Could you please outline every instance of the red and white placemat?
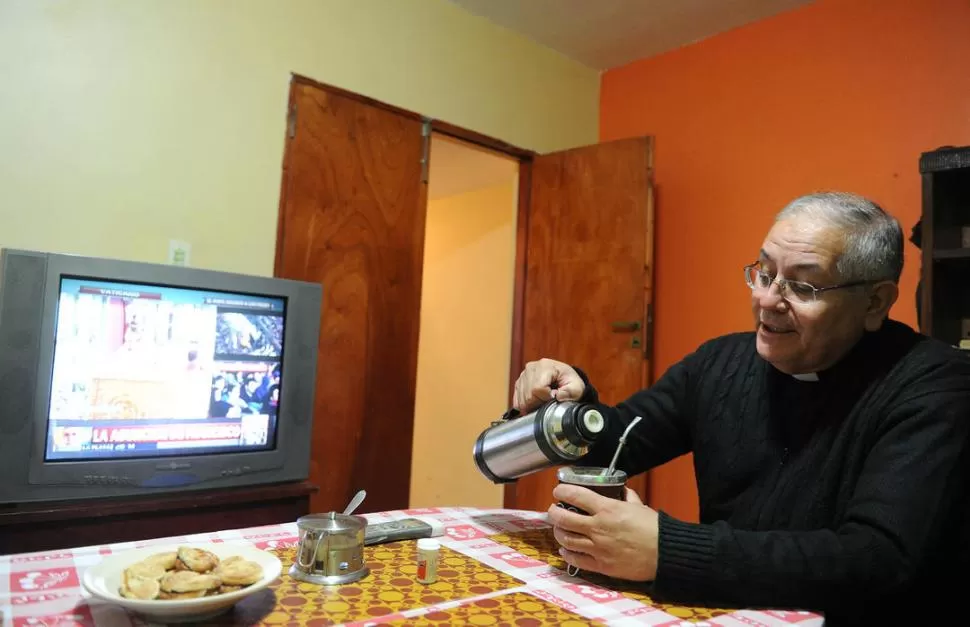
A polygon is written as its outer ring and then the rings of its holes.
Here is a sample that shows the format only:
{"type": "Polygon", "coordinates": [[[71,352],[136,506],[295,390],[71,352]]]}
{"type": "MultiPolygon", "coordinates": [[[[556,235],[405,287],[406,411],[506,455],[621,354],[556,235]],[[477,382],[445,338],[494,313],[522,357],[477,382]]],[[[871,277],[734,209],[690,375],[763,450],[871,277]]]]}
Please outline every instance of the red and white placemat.
{"type": "MultiPolygon", "coordinates": [[[[587,618],[613,625],[651,625],[659,627],[698,625],[729,627],[818,627],[824,622],[821,616],[807,612],[797,612],[741,610],[698,623],[693,623],[614,591],[591,584],[492,540],[492,536],[548,527],[544,513],[512,510],[491,510],[472,508],[431,508],[386,512],[365,515],[371,522],[381,522],[411,517],[444,523],[445,535],[440,539],[443,545],[521,581],[521,586],[486,596],[524,592],[587,618]]],[[[100,603],[87,604],[87,595],[79,585],[85,569],[99,562],[103,556],[139,547],[180,542],[204,542],[247,541],[262,549],[276,549],[296,546],[298,535],[294,523],[151,540],[37,553],[0,556],[0,614],[2,627],[128,627],[139,624],[120,608],[100,603]]],[[[470,601],[465,599],[436,606],[417,608],[400,613],[402,618],[413,617],[470,601]]]]}

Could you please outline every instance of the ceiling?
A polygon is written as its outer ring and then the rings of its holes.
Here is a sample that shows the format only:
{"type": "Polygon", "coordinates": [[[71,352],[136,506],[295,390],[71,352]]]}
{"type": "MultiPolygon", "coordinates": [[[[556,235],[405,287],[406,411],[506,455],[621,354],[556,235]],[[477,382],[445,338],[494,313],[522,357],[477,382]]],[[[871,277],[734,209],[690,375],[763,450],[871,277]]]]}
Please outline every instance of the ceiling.
{"type": "Polygon", "coordinates": [[[470,12],[523,35],[593,69],[604,70],[692,43],[739,26],[806,4],[812,0],[450,0],[470,12]]]}
{"type": "Polygon", "coordinates": [[[507,184],[515,178],[518,172],[518,163],[515,159],[437,134],[432,134],[428,188],[428,199],[433,200],[484,188],[507,184]]]}

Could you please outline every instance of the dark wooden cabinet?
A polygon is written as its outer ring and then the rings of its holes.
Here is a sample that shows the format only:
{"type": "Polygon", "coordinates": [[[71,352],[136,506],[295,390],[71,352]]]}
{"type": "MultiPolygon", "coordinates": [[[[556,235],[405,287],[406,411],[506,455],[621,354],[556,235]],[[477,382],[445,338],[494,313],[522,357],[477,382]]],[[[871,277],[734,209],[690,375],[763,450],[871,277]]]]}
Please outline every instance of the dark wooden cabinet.
{"type": "Polygon", "coordinates": [[[193,534],[247,527],[292,522],[309,512],[310,496],[317,491],[313,485],[303,482],[175,494],[158,497],[134,497],[30,504],[0,507],[0,554],[42,551],[193,534]]]}
{"type": "Polygon", "coordinates": [[[919,163],[922,180],[921,248],[922,258],[920,308],[920,328],[923,333],[953,345],[959,345],[962,339],[970,341],[970,147],[944,148],[922,154],[919,163]]]}

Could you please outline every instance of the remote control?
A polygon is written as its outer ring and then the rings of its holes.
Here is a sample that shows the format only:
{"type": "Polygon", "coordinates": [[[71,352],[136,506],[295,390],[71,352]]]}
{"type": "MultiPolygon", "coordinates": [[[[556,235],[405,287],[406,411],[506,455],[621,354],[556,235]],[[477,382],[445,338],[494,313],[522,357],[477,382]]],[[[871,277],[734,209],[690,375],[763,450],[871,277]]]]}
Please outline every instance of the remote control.
{"type": "Polygon", "coordinates": [[[433,537],[444,535],[444,526],[440,523],[428,523],[415,518],[407,518],[401,520],[375,524],[368,524],[365,530],[364,546],[367,546],[405,540],[433,537]]]}

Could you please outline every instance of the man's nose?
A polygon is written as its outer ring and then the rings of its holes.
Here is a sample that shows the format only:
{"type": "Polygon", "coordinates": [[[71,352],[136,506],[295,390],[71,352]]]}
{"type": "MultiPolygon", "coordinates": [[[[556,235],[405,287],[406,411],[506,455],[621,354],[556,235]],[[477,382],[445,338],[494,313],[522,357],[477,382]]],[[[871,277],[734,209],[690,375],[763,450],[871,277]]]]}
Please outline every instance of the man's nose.
{"type": "Polygon", "coordinates": [[[780,286],[773,282],[766,288],[758,290],[756,297],[760,308],[766,310],[784,310],[787,305],[786,301],[783,299],[780,286]]]}

